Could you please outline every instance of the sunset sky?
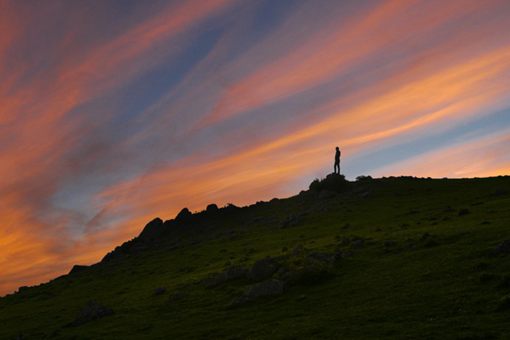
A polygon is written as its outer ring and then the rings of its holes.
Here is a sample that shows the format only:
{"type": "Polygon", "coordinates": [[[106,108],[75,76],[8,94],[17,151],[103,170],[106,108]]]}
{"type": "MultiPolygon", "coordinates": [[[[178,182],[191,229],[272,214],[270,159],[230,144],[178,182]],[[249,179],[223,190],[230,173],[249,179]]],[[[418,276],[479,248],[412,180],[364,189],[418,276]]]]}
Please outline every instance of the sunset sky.
{"type": "Polygon", "coordinates": [[[335,145],[342,148],[342,171],[350,180],[359,175],[385,176],[402,175],[441,177],[468,177],[510,174],[510,1],[475,0],[441,1],[388,1],[192,0],[184,1],[86,0],[0,0],[0,295],[14,291],[18,286],[37,284],[67,272],[75,264],[97,263],[107,251],[138,234],[147,221],[157,216],[170,220],[183,206],[199,211],[209,203],[241,205],[296,194],[315,178],[332,172],[335,145]]]}

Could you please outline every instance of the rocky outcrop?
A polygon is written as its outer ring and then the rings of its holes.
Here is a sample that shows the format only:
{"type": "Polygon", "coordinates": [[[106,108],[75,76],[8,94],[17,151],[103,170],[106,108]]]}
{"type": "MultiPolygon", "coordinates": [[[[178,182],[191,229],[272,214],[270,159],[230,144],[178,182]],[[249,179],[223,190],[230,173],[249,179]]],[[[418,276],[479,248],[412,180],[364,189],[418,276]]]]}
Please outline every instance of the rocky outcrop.
{"type": "Polygon", "coordinates": [[[94,301],[89,301],[78,313],[76,317],[72,322],[67,325],[69,327],[74,327],[83,325],[83,324],[91,322],[114,314],[113,310],[98,303],[94,301]]]}
{"type": "Polygon", "coordinates": [[[142,231],[139,236],[139,239],[144,241],[148,241],[149,242],[156,239],[163,233],[164,225],[162,220],[158,217],[157,217],[147,224],[142,231]]]}

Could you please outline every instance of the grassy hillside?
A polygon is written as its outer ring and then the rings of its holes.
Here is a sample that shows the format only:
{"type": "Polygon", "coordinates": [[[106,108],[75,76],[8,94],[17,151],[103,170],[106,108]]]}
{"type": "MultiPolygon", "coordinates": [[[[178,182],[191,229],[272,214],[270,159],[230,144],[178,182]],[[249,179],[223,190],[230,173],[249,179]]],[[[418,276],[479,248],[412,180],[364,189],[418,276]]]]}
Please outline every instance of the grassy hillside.
{"type": "Polygon", "coordinates": [[[378,339],[501,339],[510,338],[510,241],[510,206],[510,177],[457,180],[391,178],[345,182],[339,177],[330,177],[322,182],[314,182],[308,191],[287,199],[276,199],[242,208],[231,206],[217,210],[212,206],[206,211],[190,216],[184,211],[173,221],[153,221],[138,238],[127,243],[109,255],[99,264],[86,268],[76,268],[72,273],[40,286],[21,289],[18,293],[0,299],[0,339],[174,339],[178,338],[277,339],[307,338],[378,339]]]}

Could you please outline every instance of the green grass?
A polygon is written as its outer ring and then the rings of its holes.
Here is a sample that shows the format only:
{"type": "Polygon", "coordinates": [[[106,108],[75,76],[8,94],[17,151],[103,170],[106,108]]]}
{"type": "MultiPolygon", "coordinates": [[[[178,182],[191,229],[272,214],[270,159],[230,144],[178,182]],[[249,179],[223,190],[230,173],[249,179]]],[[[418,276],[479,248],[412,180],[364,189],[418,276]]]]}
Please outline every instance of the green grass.
{"type": "Polygon", "coordinates": [[[0,299],[0,339],[14,339],[21,334],[28,339],[195,339],[199,338],[256,339],[498,339],[510,338],[508,322],[510,309],[501,308],[503,299],[510,293],[510,285],[504,285],[505,277],[510,277],[510,256],[492,256],[495,246],[510,237],[510,176],[486,179],[440,180],[393,178],[355,182],[335,197],[324,199],[311,192],[286,199],[255,205],[209,218],[199,232],[191,226],[167,233],[163,241],[140,253],[92,267],[82,272],[58,278],[48,283],[0,299]],[[214,288],[207,288],[199,282],[212,273],[219,272],[232,263],[248,267],[257,259],[287,255],[299,244],[311,251],[333,252],[339,250],[348,255],[336,263],[333,269],[334,276],[317,284],[291,286],[280,296],[263,298],[234,308],[228,308],[230,301],[241,295],[249,283],[247,279],[234,280],[214,288]],[[115,314],[77,327],[65,327],[90,299],[114,309],[115,314]],[[342,242],[343,238],[364,237],[366,243],[358,249],[342,242]],[[281,222],[289,216],[303,214],[298,225],[281,228],[281,222]],[[166,287],[167,293],[157,296],[152,295],[156,287],[166,287]],[[170,298],[175,291],[181,292],[181,299],[170,298]]]}

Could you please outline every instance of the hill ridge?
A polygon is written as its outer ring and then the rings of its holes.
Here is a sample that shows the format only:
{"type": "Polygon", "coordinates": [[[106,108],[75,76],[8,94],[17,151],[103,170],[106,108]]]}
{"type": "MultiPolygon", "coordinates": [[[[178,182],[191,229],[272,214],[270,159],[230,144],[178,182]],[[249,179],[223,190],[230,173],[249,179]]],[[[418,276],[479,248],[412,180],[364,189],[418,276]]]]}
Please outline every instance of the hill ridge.
{"type": "Polygon", "coordinates": [[[337,338],[340,333],[345,338],[497,338],[506,335],[505,325],[510,307],[510,264],[506,260],[510,254],[510,238],[507,227],[510,221],[510,176],[469,179],[433,179],[404,176],[375,179],[365,176],[351,182],[335,175],[311,182],[309,188],[292,197],[262,201],[243,207],[210,205],[203,211],[192,213],[185,208],[173,219],[165,221],[156,217],[146,225],[137,236],[117,247],[96,264],[89,266],[75,265],[68,274],[41,285],[23,289],[0,299],[0,324],[9,325],[0,330],[0,338],[15,338],[19,336],[41,339],[96,338],[229,338],[337,338]]]}

